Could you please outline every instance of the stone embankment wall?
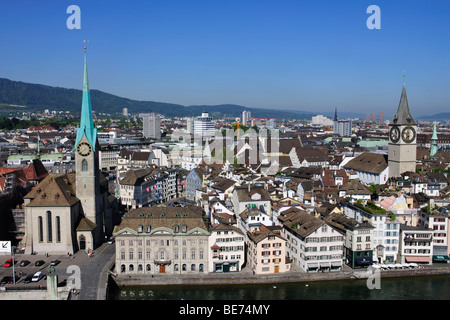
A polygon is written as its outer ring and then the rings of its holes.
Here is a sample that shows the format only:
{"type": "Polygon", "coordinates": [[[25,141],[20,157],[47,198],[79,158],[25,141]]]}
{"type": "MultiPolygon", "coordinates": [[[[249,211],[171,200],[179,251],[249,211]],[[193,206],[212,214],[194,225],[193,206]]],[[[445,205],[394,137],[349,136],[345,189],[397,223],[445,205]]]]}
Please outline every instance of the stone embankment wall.
{"type": "MultiPolygon", "coordinates": [[[[142,275],[143,276],[135,275],[130,277],[126,276],[111,277],[117,286],[168,285],[219,285],[242,284],[279,283],[340,280],[365,279],[374,274],[372,271],[345,271],[343,272],[315,273],[300,273],[300,272],[280,274],[273,274],[265,276],[246,274],[224,274],[186,275],[156,275],[152,276],[142,275]]],[[[380,277],[400,277],[421,276],[450,274],[450,268],[426,268],[422,269],[380,271],[380,277]]]]}

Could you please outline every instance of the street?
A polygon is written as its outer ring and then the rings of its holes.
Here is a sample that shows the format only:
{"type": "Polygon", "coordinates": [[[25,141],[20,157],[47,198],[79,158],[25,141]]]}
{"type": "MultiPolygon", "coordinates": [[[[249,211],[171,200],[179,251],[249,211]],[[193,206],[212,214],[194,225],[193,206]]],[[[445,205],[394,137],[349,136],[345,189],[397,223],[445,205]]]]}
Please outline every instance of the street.
{"type": "MultiPolygon", "coordinates": [[[[10,283],[0,284],[2,286],[19,288],[26,290],[27,288],[46,287],[46,276],[51,262],[55,260],[60,261],[55,267],[55,273],[58,277],[58,286],[64,286],[66,282],[73,283],[80,294],[76,299],[83,300],[97,300],[99,282],[101,279],[102,269],[114,258],[115,246],[110,244],[105,243],[95,250],[93,255],[90,257],[83,251],[77,251],[73,256],[63,255],[53,255],[39,254],[33,255],[15,254],[15,260],[14,269],[16,277],[16,284],[10,283]],[[25,283],[24,281],[27,275],[34,274],[40,270],[45,277],[36,282],[25,283]],[[21,261],[30,261],[26,266],[21,266],[21,261]],[[44,263],[36,267],[35,263],[42,260],[44,263]],[[78,277],[77,269],[81,272],[81,277],[78,277]]],[[[5,262],[12,257],[10,255],[2,255],[0,258],[0,280],[7,276],[12,277],[13,273],[13,267],[4,267],[5,262]]]]}

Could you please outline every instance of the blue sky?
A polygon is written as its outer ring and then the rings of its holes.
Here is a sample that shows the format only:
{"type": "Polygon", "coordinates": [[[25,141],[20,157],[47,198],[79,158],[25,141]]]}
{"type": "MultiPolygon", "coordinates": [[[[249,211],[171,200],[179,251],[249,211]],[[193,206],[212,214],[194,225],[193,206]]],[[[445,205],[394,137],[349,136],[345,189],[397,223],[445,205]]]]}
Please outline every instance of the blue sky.
{"type": "Polygon", "coordinates": [[[0,42],[2,46],[0,53],[0,77],[21,81],[70,88],[82,89],[82,54],[83,40],[89,40],[88,56],[90,84],[91,88],[133,99],[177,103],[185,105],[237,104],[255,108],[292,109],[319,112],[332,112],[336,106],[338,111],[367,113],[383,111],[389,118],[398,107],[405,69],[409,103],[414,116],[449,111],[450,65],[450,0],[425,1],[383,0],[330,0],[312,1],[290,0],[151,0],[144,1],[67,0],[5,0],[0,2],[0,42]],[[74,4],[81,8],[81,30],[70,30],[66,27],[67,7],[74,4]],[[370,30],[366,27],[367,9],[372,4],[381,8],[381,30],[370,30]]]}

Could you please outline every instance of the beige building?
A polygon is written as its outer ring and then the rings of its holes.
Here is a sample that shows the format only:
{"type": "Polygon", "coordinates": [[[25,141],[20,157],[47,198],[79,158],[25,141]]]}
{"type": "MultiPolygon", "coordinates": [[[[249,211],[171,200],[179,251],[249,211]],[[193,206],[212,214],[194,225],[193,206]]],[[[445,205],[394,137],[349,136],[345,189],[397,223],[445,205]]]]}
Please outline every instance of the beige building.
{"type": "Polygon", "coordinates": [[[208,273],[209,239],[210,233],[204,220],[201,208],[193,206],[185,207],[145,207],[132,210],[125,214],[120,225],[115,227],[114,231],[116,250],[116,272],[120,274],[195,274],[208,273]]]}
{"type": "Polygon", "coordinates": [[[261,274],[282,273],[290,270],[290,262],[287,261],[286,246],[286,240],[281,236],[280,227],[270,228],[270,229],[262,225],[259,230],[255,230],[247,232],[247,264],[255,274],[261,274]]]}

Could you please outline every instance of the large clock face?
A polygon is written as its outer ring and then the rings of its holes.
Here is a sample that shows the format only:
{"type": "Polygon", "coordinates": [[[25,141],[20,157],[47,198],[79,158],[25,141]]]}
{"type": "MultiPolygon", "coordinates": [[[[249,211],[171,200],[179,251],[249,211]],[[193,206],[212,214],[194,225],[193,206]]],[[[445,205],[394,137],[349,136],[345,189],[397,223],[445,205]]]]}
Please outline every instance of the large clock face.
{"type": "Polygon", "coordinates": [[[77,148],[77,152],[82,156],[87,156],[92,152],[92,148],[90,144],[85,142],[83,142],[79,144],[77,148]]]}
{"type": "Polygon", "coordinates": [[[400,137],[400,131],[398,127],[397,126],[393,126],[390,131],[390,137],[391,141],[395,143],[399,141],[400,137]]]}
{"type": "Polygon", "coordinates": [[[414,141],[416,133],[414,128],[410,126],[406,127],[402,130],[402,140],[406,143],[410,143],[414,141]]]}

